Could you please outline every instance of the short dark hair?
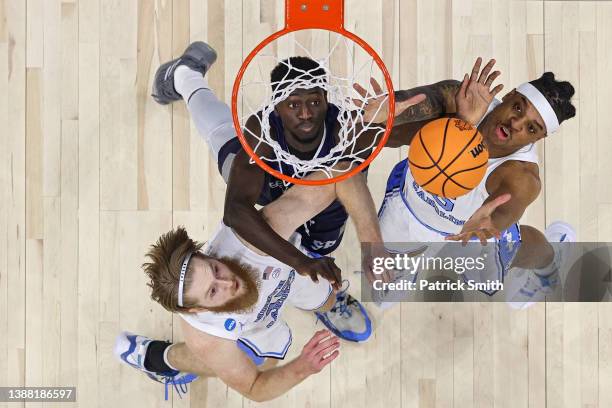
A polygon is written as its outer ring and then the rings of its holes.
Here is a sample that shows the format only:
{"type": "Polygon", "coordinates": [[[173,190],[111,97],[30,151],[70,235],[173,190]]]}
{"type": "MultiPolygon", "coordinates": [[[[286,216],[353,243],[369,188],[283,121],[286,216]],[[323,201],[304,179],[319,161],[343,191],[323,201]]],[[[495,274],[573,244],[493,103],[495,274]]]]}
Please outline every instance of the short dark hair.
{"type": "Polygon", "coordinates": [[[273,94],[285,88],[295,79],[312,80],[317,79],[326,81],[326,71],[318,62],[308,57],[300,56],[294,56],[279,62],[271,72],[271,83],[273,94]]]}
{"type": "Polygon", "coordinates": [[[570,82],[564,81],[557,81],[553,72],[545,72],[541,77],[529,82],[543,94],[550,104],[554,111],[559,122],[560,123],[575,116],[576,110],[572,104],[571,99],[575,91],[570,82]]]}

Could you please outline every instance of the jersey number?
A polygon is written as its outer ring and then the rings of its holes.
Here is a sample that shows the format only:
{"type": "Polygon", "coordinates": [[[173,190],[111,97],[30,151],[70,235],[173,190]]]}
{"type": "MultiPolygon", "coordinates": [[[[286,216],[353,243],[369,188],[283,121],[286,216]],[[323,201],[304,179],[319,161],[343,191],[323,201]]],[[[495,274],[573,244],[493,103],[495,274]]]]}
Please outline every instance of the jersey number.
{"type": "Polygon", "coordinates": [[[450,212],[453,210],[454,206],[454,202],[452,199],[436,196],[438,195],[431,194],[432,197],[439,206],[446,211],[450,212]]]}

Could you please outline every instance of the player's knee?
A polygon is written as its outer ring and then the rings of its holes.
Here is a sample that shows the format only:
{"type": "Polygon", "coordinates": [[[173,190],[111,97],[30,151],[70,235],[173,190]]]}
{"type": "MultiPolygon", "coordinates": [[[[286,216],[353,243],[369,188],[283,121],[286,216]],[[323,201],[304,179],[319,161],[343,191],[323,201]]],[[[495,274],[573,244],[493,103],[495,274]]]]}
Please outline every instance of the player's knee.
{"type": "Polygon", "coordinates": [[[521,242],[528,245],[530,244],[534,244],[546,242],[546,238],[545,238],[544,234],[537,229],[531,226],[527,225],[521,225],[520,228],[521,242]]]}

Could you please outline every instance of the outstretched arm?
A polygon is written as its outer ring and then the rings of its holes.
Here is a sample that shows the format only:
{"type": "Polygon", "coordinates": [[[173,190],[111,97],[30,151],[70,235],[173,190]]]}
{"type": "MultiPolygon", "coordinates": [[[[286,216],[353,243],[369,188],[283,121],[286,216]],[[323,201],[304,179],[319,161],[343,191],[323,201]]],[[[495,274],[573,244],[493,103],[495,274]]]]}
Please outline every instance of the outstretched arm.
{"type": "Polygon", "coordinates": [[[420,128],[431,121],[443,117],[456,115],[456,111],[455,96],[461,86],[461,82],[454,80],[446,80],[433,84],[414,88],[407,90],[395,91],[396,100],[405,100],[419,94],[425,95],[425,99],[420,103],[410,107],[400,114],[395,118],[394,125],[387,143],[386,147],[398,147],[410,144],[413,138],[420,128]]]}
{"type": "Polygon", "coordinates": [[[540,191],[541,185],[537,170],[537,165],[530,163],[525,163],[514,161],[510,161],[503,164],[490,175],[487,181],[487,190],[490,194],[483,204],[470,218],[464,225],[459,234],[449,236],[445,239],[467,243],[473,237],[477,237],[484,246],[488,238],[499,237],[500,233],[518,221],[526,209],[537,197],[540,191]]]}
{"type": "Polygon", "coordinates": [[[240,393],[247,398],[258,402],[271,400],[285,393],[311,375],[319,372],[339,355],[340,340],[326,330],[319,331],[307,342],[299,356],[285,365],[263,371],[259,371],[253,362],[239,349],[234,341],[210,335],[198,330],[183,322],[182,326],[187,346],[193,355],[207,371],[211,371],[226,384],[240,393]]]}
{"type": "MultiPolygon", "coordinates": [[[[453,80],[447,80],[430,85],[418,87],[407,90],[395,91],[396,106],[395,110],[396,114],[393,125],[386,147],[398,147],[410,144],[417,131],[430,121],[446,116],[454,116],[456,112],[455,96],[461,86],[461,82],[453,80]]],[[[383,136],[383,132],[388,110],[379,108],[380,101],[372,100],[365,107],[364,121],[371,121],[380,125],[379,131],[373,128],[361,135],[357,143],[356,151],[363,152],[362,155],[369,156],[371,146],[379,143],[379,139],[383,136]],[[370,115],[366,114],[368,110],[373,112],[370,115]]],[[[368,92],[356,83],[353,88],[364,98],[368,97],[368,92]]],[[[376,81],[372,80],[372,88],[380,88],[376,81]]],[[[360,106],[359,101],[354,100],[356,105],[360,106]]]]}

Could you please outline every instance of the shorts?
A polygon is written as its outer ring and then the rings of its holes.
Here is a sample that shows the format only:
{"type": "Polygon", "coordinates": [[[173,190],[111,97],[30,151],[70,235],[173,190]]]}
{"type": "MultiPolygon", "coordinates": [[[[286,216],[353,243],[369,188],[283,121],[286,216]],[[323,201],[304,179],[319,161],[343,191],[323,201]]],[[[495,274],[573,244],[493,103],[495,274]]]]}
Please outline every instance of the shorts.
{"type": "MultiPolygon", "coordinates": [[[[271,328],[265,328],[261,327],[249,330],[237,339],[239,346],[256,364],[265,357],[280,359],[284,358],[292,342],[292,334],[290,328],[283,319],[282,321],[277,321],[271,328]]],[[[333,293],[333,289],[330,283],[326,279],[321,279],[317,282],[313,282],[310,277],[300,275],[295,273],[289,296],[285,302],[295,307],[307,311],[313,311],[318,309],[324,305],[333,293]]]]}
{"type": "Polygon", "coordinates": [[[297,229],[297,231],[302,237],[301,243],[304,248],[313,253],[324,256],[329,254],[337,249],[341,242],[345,228],[348,216],[344,208],[340,203],[336,201],[316,216],[297,229]]]}
{"type": "Polygon", "coordinates": [[[239,340],[237,340],[236,343],[239,349],[243,351],[253,362],[256,366],[260,366],[264,364],[266,358],[256,355],[254,351],[252,350],[239,340]]]}

